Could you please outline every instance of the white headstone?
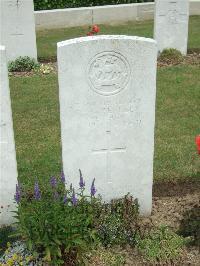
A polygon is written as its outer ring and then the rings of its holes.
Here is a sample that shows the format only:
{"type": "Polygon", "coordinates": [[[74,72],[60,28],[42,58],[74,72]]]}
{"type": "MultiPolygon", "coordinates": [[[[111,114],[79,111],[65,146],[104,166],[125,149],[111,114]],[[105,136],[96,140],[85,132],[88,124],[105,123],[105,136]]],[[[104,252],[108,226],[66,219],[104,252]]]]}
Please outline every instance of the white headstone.
{"type": "Polygon", "coordinates": [[[0,44],[6,46],[7,56],[7,61],[14,60],[20,56],[28,56],[37,59],[36,37],[35,32],[34,9],[32,0],[0,0],[0,23],[1,27],[0,32],[0,44]]]}
{"type": "Polygon", "coordinates": [[[188,54],[187,53],[188,29],[189,11],[189,0],[156,0],[155,4],[154,27],[154,38],[157,42],[158,47],[158,51],[161,52],[165,49],[174,48],[180,51],[184,55],[188,54]]]}
{"type": "Polygon", "coordinates": [[[7,67],[5,47],[0,45],[0,209],[0,225],[7,225],[13,222],[13,220],[11,210],[15,209],[14,201],[14,197],[17,180],[17,168],[15,148],[13,129],[12,116],[10,96],[7,67]]]}
{"type": "Polygon", "coordinates": [[[84,37],[58,43],[59,90],[63,165],[64,171],[67,175],[68,181],[78,185],[79,176],[78,169],[82,170],[87,186],[91,184],[92,179],[95,178],[98,191],[106,201],[124,196],[129,192],[136,198],[138,198],[141,209],[141,213],[147,215],[151,213],[152,191],[153,159],[154,143],[154,127],[156,84],[156,63],[157,51],[156,42],[150,39],[128,36],[108,36],[84,37]]]}

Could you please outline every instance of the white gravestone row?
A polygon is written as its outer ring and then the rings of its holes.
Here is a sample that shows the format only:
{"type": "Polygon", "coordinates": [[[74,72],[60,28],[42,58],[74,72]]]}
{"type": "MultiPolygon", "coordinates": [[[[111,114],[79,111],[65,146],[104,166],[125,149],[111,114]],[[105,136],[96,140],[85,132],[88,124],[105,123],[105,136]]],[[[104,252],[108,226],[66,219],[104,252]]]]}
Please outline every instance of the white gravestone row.
{"type": "Polygon", "coordinates": [[[69,178],[69,182],[78,183],[78,169],[81,168],[88,186],[95,177],[98,191],[106,201],[123,196],[129,192],[139,200],[141,214],[149,215],[151,211],[154,139],[155,101],[156,93],[156,67],[157,49],[156,42],[151,39],[127,36],[108,36],[83,37],[58,43],[58,67],[62,147],[63,167],[69,178]]]}
{"type": "Polygon", "coordinates": [[[158,51],[161,52],[165,49],[174,48],[180,51],[184,55],[188,54],[187,53],[188,29],[189,11],[189,0],[156,0],[155,4],[154,27],[154,38],[157,42],[158,46],[158,51]]]}
{"type": "Polygon", "coordinates": [[[14,197],[15,189],[17,182],[17,168],[15,148],[13,129],[12,116],[10,96],[7,67],[5,47],[0,45],[0,207],[1,205],[0,214],[0,225],[9,224],[13,221],[13,215],[10,211],[15,209],[14,201],[14,197]]]}
{"type": "Polygon", "coordinates": [[[35,31],[34,13],[33,0],[0,0],[0,23],[1,27],[0,34],[0,44],[6,46],[7,56],[7,61],[14,60],[20,56],[28,56],[37,60],[36,36],[35,31]]]}

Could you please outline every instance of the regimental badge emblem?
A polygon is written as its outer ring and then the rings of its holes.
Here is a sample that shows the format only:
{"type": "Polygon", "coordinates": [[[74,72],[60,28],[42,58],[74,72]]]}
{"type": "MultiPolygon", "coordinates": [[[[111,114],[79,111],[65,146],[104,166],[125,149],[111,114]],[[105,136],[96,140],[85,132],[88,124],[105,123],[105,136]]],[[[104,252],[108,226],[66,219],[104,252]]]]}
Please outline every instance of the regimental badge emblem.
{"type": "Polygon", "coordinates": [[[99,94],[107,96],[119,93],[122,90],[126,87],[130,78],[130,69],[128,61],[123,55],[117,52],[111,51],[106,51],[108,52],[103,52],[96,55],[89,63],[87,70],[87,74],[90,85],[93,90],[99,94]]]}

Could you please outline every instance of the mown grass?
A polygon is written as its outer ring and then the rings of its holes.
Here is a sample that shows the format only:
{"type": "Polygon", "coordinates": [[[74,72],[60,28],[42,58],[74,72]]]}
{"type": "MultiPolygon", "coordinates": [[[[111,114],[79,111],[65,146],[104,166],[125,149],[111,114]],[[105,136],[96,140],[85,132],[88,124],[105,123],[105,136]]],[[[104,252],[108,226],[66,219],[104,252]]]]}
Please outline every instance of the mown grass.
{"type": "Polygon", "coordinates": [[[191,16],[190,19],[189,24],[188,41],[188,46],[189,50],[195,50],[199,51],[200,49],[200,36],[199,32],[200,26],[200,16],[191,16]]]}
{"type": "Polygon", "coordinates": [[[52,75],[44,76],[37,75],[28,77],[12,77],[10,80],[11,93],[12,95],[13,115],[15,134],[18,168],[20,179],[26,182],[33,182],[35,178],[44,178],[54,174],[58,174],[61,169],[61,154],[60,135],[59,110],[57,76],[53,73],[52,75]]]}
{"type": "MultiPolygon", "coordinates": [[[[38,55],[40,59],[47,60],[55,60],[56,56],[56,43],[67,39],[85,36],[89,30],[89,27],[76,27],[72,28],[54,29],[49,30],[37,31],[37,37],[38,55]]],[[[118,34],[133,35],[147,37],[153,37],[153,20],[149,21],[131,22],[121,25],[100,25],[100,34],[118,34]]],[[[188,46],[189,50],[200,50],[200,36],[199,32],[200,26],[200,16],[191,16],[189,23],[189,35],[188,46]]]]}
{"type": "MultiPolygon", "coordinates": [[[[199,98],[200,100],[200,82],[199,67],[190,65],[184,66],[167,67],[158,69],[157,82],[156,128],[155,141],[154,180],[171,180],[197,177],[196,157],[194,138],[200,131],[199,98]]],[[[17,154],[18,168],[20,180],[32,183],[36,177],[43,179],[47,178],[51,175],[59,175],[61,168],[61,155],[60,132],[58,91],[57,74],[51,74],[46,76],[12,77],[10,79],[14,124],[17,154]]]]}
{"type": "Polygon", "coordinates": [[[178,66],[172,67],[162,68],[158,70],[157,81],[157,96],[156,119],[155,144],[154,175],[155,180],[162,179],[162,180],[169,179],[174,180],[189,177],[198,177],[197,166],[197,158],[194,141],[195,137],[200,131],[200,116],[199,112],[200,86],[199,66],[178,66]]]}

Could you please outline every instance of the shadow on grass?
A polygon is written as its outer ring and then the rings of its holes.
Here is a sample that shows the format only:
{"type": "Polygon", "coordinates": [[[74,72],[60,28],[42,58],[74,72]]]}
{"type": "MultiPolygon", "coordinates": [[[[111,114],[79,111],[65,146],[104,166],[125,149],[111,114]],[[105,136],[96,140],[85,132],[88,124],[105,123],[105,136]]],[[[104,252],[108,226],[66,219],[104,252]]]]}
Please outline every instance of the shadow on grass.
{"type": "Polygon", "coordinates": [[[200,53],[200,48],[189,48],[187,52],[188,54],[199,53],[200,53]]]}
{"type": "Polygon", "coordinates": [[[178,233],[185,237],[191,237],[192,239],[191,245],[192,244],[200,248],[200,207],[198,206],[194,206],[192,209],[188,210],[184,213],[183,218],[180,225],[180,229],[179,229],[178,233]]]}
{"type": "Polygon", "coordinates": [[[196,176],[189,179],[182,180],[168,181],[159,181],[154,183],[153,188],[153,196],[160,197],[166,197],[183,196],[188,194],[192,194],[200,191],[200,182],[198,176],[196,176]]]}
{"type": "Polygon", "coordinates": [[[38,60],[40,63],[53,63],[57,62],[57,57],[56,56],[52,56],[47,58],[45,57],[39,57],[38,60]]]}

